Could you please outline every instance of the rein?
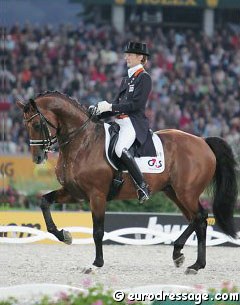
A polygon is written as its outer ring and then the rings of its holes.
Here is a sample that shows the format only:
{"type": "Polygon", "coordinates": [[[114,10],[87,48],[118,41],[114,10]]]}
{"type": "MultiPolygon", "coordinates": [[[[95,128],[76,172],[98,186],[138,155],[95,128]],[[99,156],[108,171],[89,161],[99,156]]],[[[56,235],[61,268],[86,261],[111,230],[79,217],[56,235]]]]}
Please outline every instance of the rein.
{"type": "Polygon", "coordinates": [[[61,143],[59,143],[59,147],[62,147],[68,144],[73,140],[74,136],[78,134],[87,127],[87,126],[91,120],[91,117],[89,117],[84,123],[82,126],[74,130],[66,135],[65,135],[61,137],[66,138],[70,137],[71,138],[61,143]]]}
{"type": "MultiPolygon", "coordinates": [[[[24,122],[30,122],[34,117],[38,116],[40,117],[41,133],[41,134],[43,138],[42,140],[31,140],[30,138],[30,146],[43,146],[43,151],[47,153],[48,152],[53,151],[52,146],[58,141],[56,135],[52,137],[51,131],[49,128],[49,126],[53,128],[58,132],[58,128],[51,123],[39,110],[34,100],[30,102],[35,105],[34,106],[37,112],[28,119],[24,119],[24,122]]],[[[60,143],[59,142],[59,147],[62,147],[70,143],[73,139],[75,135],[79,133],[86,128],[89,123],[90,122],[93,115],[89,115],[91,116],[84,122],[82,126],[61,137],[67,139],[60,143]]]]}

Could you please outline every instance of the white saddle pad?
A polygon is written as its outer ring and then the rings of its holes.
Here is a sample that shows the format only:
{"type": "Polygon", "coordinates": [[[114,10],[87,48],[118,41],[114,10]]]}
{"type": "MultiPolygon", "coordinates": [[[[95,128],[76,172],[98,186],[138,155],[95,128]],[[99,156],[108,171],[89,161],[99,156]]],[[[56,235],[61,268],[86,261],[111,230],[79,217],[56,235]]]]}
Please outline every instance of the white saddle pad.
{"type": "MultiPolygon", "coordinates": [[[[135,161],[136,161],[142,173],[161,173],[163,172],[165,168],[165,164],[164,153],[162,143],[159,137],[155,134],[153,134],[153,141],[157,155],[158,156],[151,157],[153,156],[145,157],[141,157],[139,158],[135,157],[135,161]]],[[[107,159],[113,168],[117,170],[116,166],[113,164],[108,155],[108,151],[110,140],[110,135],[108,130],[110,126],[109,124],[105,123],[104,122],[105,134],[105,150],[107,159]]]]}

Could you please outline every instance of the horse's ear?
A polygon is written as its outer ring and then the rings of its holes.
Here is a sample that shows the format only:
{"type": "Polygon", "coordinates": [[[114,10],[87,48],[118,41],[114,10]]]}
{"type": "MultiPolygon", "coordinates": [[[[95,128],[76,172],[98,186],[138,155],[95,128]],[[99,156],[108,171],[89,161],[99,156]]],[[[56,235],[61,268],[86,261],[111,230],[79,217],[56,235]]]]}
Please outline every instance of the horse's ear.
{"type": "Polygon", "coordinates": [[[26,104],[22,96],[20,95],[18,95],[17,98],[16,103],[19,108],[23,110],[26,104]]]}
{"type": "Polygon", "coordinates": [[[21,100],[17,100],[16,103],[16,104],[19,108],[23,110],[25,106],[25,105],[21,100]]]}

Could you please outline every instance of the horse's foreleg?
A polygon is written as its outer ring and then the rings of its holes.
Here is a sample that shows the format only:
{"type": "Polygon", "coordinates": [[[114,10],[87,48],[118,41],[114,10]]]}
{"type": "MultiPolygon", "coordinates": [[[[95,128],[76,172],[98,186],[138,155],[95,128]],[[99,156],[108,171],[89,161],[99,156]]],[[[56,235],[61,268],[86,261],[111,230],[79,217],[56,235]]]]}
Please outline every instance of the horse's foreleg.
{"type": "Polygon", "coordinates": [[[199,269],[203,269],[205,267],[206,263],[206,240],[207,220],[208,215],[207,212],[199,205],[200,206],[198,215],[195,221],[195,231],[197,236],[198,244],[198,251],[197,260],[192,266],[188,267],[185,273],[188,274],[195,274],[197,273],[199,269]]]}
{"type": "Polygon", "coordinates": [[[42,196],[42,200],[40,205],[46,225],[48,232],[51,233],[58,238],[58,240],[63,242],[67,244],[71,244],[72,242],[72,238],[70,233],[64,230],[58,230],[52,218],[52,216],[50,210],[50,205],[55,202],[59,203],[63,203],[75,201],[69,193],[64,189],[58,189],[60,190],[53,191],[42,196]]]}
{"type": "Polygon", "coordinates": [[[96,249],[96,255],[93,265],[97,267],[102,267],[104,263],[103,257],[103,253],[102,244],[104,233],[104,216],[102,217],[95,217],[97,216],[93,214],[93,236],[96,249]]]}
{"type": "Polygon", "coordinates": [[[104,233],[104,222],[105,214],[106,200],[105,196],[92,195],[90,199],[90,205],[92,213],[93,227],[93,237],[95,245],[95,252],[96,254],[95,259],[92,265],[92,266],[84,268],[83,271],[86,274],[94,272],[95,270],[104,265],[103,254],[102,244],[104,233]]]}
{"type": "Polygon", "coordinates": [[[96,256],[93,265],[97,267],[102,267],[104,263],[103,257],[103,253],[102,244],[104,233],[104,222],[105,214],[106,198],[103,196],[96,196],[94,199],[90,200],[90,204],[92,212],[93,226],[93,235],[95,246],[96,252],[96,256]]]}

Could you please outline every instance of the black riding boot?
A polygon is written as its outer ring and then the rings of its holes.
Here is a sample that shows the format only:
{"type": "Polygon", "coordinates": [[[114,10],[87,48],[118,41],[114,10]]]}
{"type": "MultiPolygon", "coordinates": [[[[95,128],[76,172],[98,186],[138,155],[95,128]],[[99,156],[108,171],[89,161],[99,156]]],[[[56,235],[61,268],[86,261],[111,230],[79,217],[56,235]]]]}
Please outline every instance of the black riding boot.
{"type": "Polygon", "coordinates": [[[122,153],[121,160],[127,168],[130,174],[134,181],[137,188],[139,200],[140,203],[142,203],[147,200],[149,199],[149,193],[148,186],[144,180],[143,176],[136,162],[132,156],[127,149],[123,149],[122,153]]]}

